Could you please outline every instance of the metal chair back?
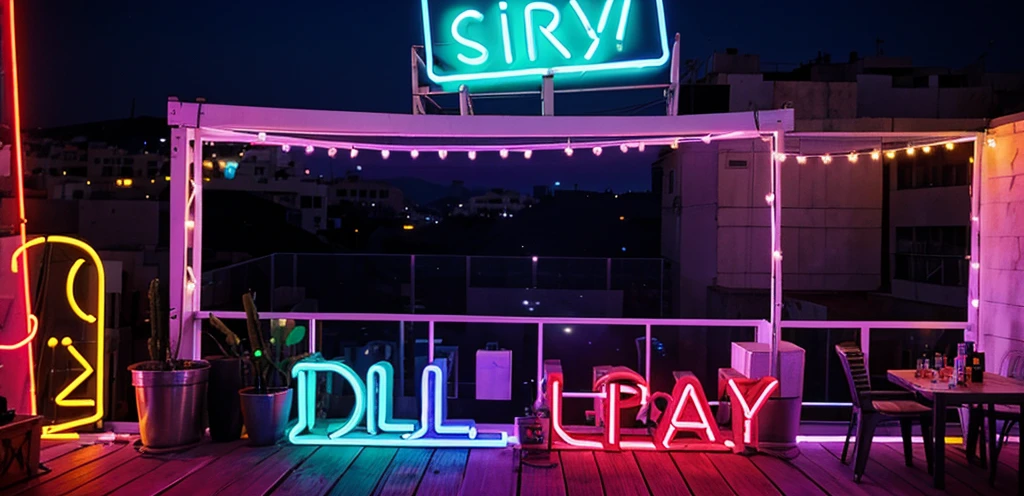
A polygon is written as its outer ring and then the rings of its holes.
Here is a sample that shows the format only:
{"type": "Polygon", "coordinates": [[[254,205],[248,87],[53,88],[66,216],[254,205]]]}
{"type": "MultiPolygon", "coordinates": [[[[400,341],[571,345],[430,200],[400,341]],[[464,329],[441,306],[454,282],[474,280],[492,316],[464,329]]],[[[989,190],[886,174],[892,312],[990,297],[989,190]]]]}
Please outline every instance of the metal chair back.
{"type": "Polygon", "coordinates": [[[850,388],[851,400],[855,408],[862,408],[860,401],[861,393],[871,391],[870,379],[863,354],[859,346],[854,343],[843,343],[837,344],[835,348],[841,362],[850,388]]]}
{"type": "Polygon", "coordinates": [[[1017,379],[1024,379],[1024,351],[1014,350],[1008,352],[1001,362],[999,373],[1001,376],[1017,379]]]}

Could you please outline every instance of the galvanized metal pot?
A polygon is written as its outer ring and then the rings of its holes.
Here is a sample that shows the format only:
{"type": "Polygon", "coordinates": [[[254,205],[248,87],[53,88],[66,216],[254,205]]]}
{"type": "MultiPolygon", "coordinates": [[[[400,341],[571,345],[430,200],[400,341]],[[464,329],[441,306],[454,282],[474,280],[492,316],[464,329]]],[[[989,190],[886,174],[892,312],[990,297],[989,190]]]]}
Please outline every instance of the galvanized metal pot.
{"type": "Polygon", "coordinates": [[[202,415],[205,410],[209,369],[209,364],[201,360],[187,361],[187,368],[170,371],[159,370],[160,362],[140,362],[128,367],[132,374],[132,383],[135,389],[141,439],[144,446],[151,448],[171,448],[190,445],[199,441],[203,430],[202,415]]]}
{"type": "Polygon", "coordinates": [[[245,427],[251,444],[257,446],[272,445],[284,436],[287,426],[292,406],[292,390],[288,388],[268,388],[269,394],[255,394],[255,388],[250,387],[239,391],[245,427]]]}

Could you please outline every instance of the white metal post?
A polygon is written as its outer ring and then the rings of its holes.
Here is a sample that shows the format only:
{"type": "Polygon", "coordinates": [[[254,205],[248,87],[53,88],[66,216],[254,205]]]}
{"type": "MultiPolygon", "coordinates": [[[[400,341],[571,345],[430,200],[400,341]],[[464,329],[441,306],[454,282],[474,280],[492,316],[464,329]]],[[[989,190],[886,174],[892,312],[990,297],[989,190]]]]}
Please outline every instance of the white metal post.
{"type": "Polygon", "coordinates": [[[428,363],[432,363],[434,361],[435,353],[434,341],[435,333],[435,323],[432,319],[428,324],[428,363]]]}
{"type": "Polygon", "coordinates": [[[470,99],[468,86],[464,85],[460,85],[458,93],[459,93],[459,101],[460,115],[471,115],[470,99]]]}
{"type": "Polygon", "coordinates": [[[670,82],[669,87],[666,91],[667,116],[678,116],[680,77],[680,34],[676,33],[671,53],[670,82]]]}
{"type": "Polygon", "coordinates": [[[974,145],[971,190],[970,188],[971,206],[969,228],[970,238],[968,258],[969,266],[969,282],[967,307],[968,313],[968,327],[965,331],[965,341],[974,341],[978,350],[984,350],[982,333],[979,332],[980,307],[982,303],[980,294],[981,272],[980,246],[981,238],[981,193],[983,158],[983,150],[986,143],[985,133],[977,133],[974,145]]]}
{"type": "MultiPolygon", "coordinates": [[[[194,202],[198,196],[201,207],[201,188],[201,177],[198,188],[191,179],[196,154],[201,154],[201,146],[195,129],[184,127],[172,128],[171,136],[170,199],[170,216],[169,315],[171,320],[168,326],[172,349],[179,349],[179,359],[198,359],[200,352],[195,312],[198,308],[198,275],[193,267],[194,262],[202,255],[194,249],[195,232],[201,223],[201,218],[194,218],[194,202]]],[[[201,159],[196,167],[201,168],[201,159]]]]}
{"type": "Polygon", "coordinates": [[[538,341],[537,348],[537,376],[536,380],[537,390],[537,400],[540,401],[543,397],[544,360],[543,347],[544,339],[543,335],[544,327],[544,323],[537,323],[537,337],[538,341]]]}
{"type": "Polygon", "coordinates": [[[651,324],[645,324],[645,370],[644,374],[646,383],[649,385],[651,384],[651,341],[652,339],[651,324]]]}
{"type": "Polygon", "coordinates": [[[317,342],[318,336],[317,323],[317,319],[311,318],[308,325],[309,325],[307,333],[307,353],[313,354],[317,352],[317,342]]]}
{"type": "Polygon", "coordinates": [[[781,157],[785,150],[783,132],[774,132],[770,147],[771,181],[770,203],[771,211],[771,231],[772,237],[770,257],[771,263],[771,314],[770,360],[769,371],[773,377],[779,378],[779,357],[778,352],[781,334],[782,307],[783,303],[782,293],[783,289],[782,280],[782,234],[781,157]]]}
{"type": "Polygon", "coordinates": [[[414,45],[411,49],[411,75],[412,97],[412,115],[421,115],[426,114],[421,95],[421,89],[419,82],[419,64],[420,58],[414,45]]]}
{"type": "Polygon", "coordinates": [[[555,115],[554,100],[555,96],[554,89],[554,75],[547,75],[542,77],[541,100],[542,98],[542,116],[551,116],[555,115]]]}

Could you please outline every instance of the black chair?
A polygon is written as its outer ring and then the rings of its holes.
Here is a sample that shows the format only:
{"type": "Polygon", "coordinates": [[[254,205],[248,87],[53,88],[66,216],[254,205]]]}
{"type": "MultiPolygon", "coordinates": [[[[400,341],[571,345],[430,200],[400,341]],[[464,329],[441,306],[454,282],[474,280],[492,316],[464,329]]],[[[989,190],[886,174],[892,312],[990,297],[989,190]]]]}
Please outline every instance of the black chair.
{"type": "MultiPolygon", "coordinates": [[[[982,467],[986,462],[986,429],[984,419],[989,418],[989,429],[987,436],[990,444],[989,475],[990,483],[995,483],[998,457],[1003,447],[1019,417],[1020,407],[1016,405],[997,405],[988,405],[987,409],[982,405],[978,405],[972,408],[969,420],[969,429],[967,443],[968,458],[972,459],[975,452],[975,447],[979,441],[982,467]],[[995,428],[998,421],[1003,421],[1002,428],[997,432],[995,428]]],[[[1013,379],[1024,380],[1024,351],[1010,351],[1003,359],[1000,365],[999,375],[1013,379]]]]}
{"type": "Polygon", "coordinates": [[[864,356],[859,347],[853,343],[836,344],[836,351],[842,363],[850,389],[853,411],[842,453],[841,460],[845,465],[851,436],[856,426],[854,481],[860,482],[866,466],[875,430],[879,423],[889,420],[899,420],[903,441],[905,462],[908,467],[913,465],[912,436],[912,424],[915,419],[919,420],[924,441],[928,471],[932,473],[932,440],[931,436],[932,408],[916,401],[913,393],[898,391],[878,391],[872,390],[864,356]]]}

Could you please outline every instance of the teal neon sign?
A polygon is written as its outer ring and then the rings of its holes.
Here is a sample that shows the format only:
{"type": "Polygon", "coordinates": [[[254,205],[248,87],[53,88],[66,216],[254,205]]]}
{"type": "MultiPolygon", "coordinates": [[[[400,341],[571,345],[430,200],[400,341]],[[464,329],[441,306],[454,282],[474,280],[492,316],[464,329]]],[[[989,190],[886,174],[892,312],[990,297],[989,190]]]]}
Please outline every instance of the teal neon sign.
{"type": "Polygon", "coordinates": [[[445,87],[475,81],[491,84],[530,80],[536,83],[538,77],[546,75],[579,75],[595,72],[609,73],[664,66],[670,58],[663,0],[421,0],[424,28],[427,74],[430,80],[445,87]]]}
{"type": "Polygon", "coordinates": [[[459,447],[472,448],[505,447],[508,441],[506,433],[479,433],[473,421],[447,419],[447,400],[444,394],[446,379],[444,360],[438,360],[426,366],[421,377],[421,410],[419,420],[393,419],[393,403],[391,393],[394,389],[394,370],[389,362],[379,362],[369,367],[365,384],[349,366],[337,361],[307,361],[296,364],[292,370],[293,377],[297,379],[296,390],[298,394],[298,421],[289,433],[289,441],[294,444],[315,445],[412,447],[459,447]],[[316,419],[317,375],[321,373],[338,375],[351,386],[355,399],[353,409],[346,419],[316,419]]]}

